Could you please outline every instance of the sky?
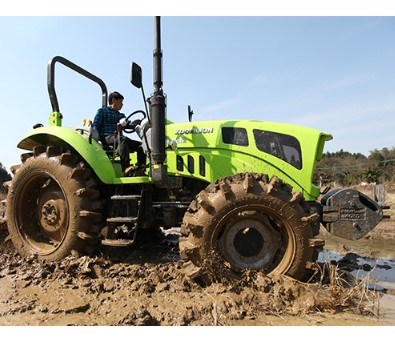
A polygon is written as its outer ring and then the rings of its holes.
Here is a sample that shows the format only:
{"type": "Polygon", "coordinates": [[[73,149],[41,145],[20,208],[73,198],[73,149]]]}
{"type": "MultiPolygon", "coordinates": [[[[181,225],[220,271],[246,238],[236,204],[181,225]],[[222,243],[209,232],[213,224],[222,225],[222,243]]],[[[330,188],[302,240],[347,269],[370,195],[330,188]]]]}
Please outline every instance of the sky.
{"type": "MultiPolygon", "coordinates": [[[[247,16],[242,10],[223,17],[219,10],[209,15],[193,16],[189,13],[172,15],[165,11],[162,17],[163,87],[167,97],[167,118],[175,122],[188,121],[187,106],[192,105],[195,121],[207,121],[219,119],[248,119],[291,123],[315,128],[332,134],[335,138],[326,144],[325,151],[333,152],[343,150],[368,156],[371,150],[395,147],[395,17],[389,16],[390,11],[372,11],[350,16],[353,11],[325,12],[294,11],[296,15],[280,11],[255,13],[250,8],[247,16]]],[[[144,107],[141,92],[130,84],[130,64],[135,61],[143,68],[143,83],[147,97],[153,92],[152,57],[154,41],[154,20],[152,10],[144,10],[136,17],[132,11],[121,11],[118,7],[117,11],[93,12],[94,16],[88,16],[88,10],[76,15],[66,12],[67,16],[37,12],[30,15],[24,11],[19,15],[11,11],[5,16],[0,16],[0,77],[1,137],[0,162],[9,170],[10,166],[20,163],[19,155],[25,151],[15,148],[19,141],[38,123],[47,124],[51,108],[47,88],[47,64],[52,57],[60,55],[98,76],[106,83],[109,92],[116,90],[125,96],[123,111],[126,115],[144,107]]],[[[100,86],[56,63],[55,84],[64,126],[79,126],[84,118],[92,120],[101,103],[100,86]]]]}

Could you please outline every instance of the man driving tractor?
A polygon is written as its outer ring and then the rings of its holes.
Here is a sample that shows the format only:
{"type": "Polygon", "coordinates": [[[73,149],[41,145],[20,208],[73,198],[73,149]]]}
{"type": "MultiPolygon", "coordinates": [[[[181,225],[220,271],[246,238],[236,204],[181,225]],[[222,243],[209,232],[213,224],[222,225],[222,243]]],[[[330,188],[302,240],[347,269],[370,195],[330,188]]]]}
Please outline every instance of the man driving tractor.
{"type": "Polygon", "coordinates": [[[123,127],[134,129],[142,122],[138,119],[129,124],[125,115],[119,111],[123,108],[124,97],[119,92],[115,91],[109,95],[109,106],[98,109],[92,125],[92,128],[98,132],[100,140],[104,147],[114,146],[115,148],[119,148],[120,159],[123,172],[125,176],[144,176],[144,167],[146,163],[146,156],[143,150],[141,142],[134,140],[132,140],[122,134],[122,128],[119,132],[117,129],[117,124],[119,124],[123,127]],[[130,158],[129,156],[131,152],[137,152],[137,166],[132,166],[130,163],[130,158]]]}

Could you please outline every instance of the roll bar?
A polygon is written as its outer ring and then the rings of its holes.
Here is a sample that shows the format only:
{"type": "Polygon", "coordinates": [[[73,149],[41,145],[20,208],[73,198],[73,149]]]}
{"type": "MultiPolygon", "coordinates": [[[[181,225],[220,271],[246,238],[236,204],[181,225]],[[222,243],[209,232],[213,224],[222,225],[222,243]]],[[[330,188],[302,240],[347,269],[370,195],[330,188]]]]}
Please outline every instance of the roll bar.
{"type": "Polygon", "coordinates": [[[82,68],[63,57],[59,56],[55,56],[48,64],[47,73],[47,82],[49,95],[52,108],[53,112],[57,112],[60,113],[58,101],[55,89],[55,64],[58,62],[78,73],[97,83],[101,87],[102,95],[102,107],[106,107],[108,94],[107,88],[104,82],[99,78],[82,68]]]}

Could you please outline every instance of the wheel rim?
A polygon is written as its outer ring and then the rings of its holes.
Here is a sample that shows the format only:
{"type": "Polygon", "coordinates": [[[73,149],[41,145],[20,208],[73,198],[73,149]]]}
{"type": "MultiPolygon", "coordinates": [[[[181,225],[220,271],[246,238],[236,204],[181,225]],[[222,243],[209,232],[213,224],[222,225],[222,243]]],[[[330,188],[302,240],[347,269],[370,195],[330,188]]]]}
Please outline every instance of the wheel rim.
{"type": "Polygon", "coordinates": [[[239,271],[243,269],[259,269],[264,271],[268,274],[274,271],[285,273],[291,265],[295,254],[295,240],[293,231],[288,222],[273,210],[258,205],[254,206],[249,205],[244,207],[237,208],[223,217],[214,230],[213,241],[217,241],[218,249],[220,253],[226,260],[229,264],[228,266],[239,271]]]}
{"type": "Polygon", "coordinates": [[[69,212],[65,196],[61,187],[54,177],[44,172],[30,175],[16,196],[16,208],[15,215],[17,222],[19,235],[22,239],[27,247],[34,253],[42,255],[50,254],[58,248],[66,236],[69,218],[69,212]]]}

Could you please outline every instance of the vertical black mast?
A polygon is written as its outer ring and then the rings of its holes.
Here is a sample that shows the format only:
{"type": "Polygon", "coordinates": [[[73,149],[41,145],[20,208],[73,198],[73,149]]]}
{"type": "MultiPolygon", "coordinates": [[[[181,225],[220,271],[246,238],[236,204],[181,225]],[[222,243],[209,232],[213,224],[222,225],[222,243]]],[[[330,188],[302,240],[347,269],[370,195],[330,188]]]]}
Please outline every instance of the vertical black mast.
{"type": "Polygon", "coordinates": [[[165,149],[165,96],[163,92],[162,71],[162,61],[161,36],[160,17],[155,17],[155,45],[153,55],[154,63],[154,93],[150,100],[152,132],[152,150],[151,154],[152,172],[152,178],[154,183],[162,184],[165,183],[167,174],[166,167],[164,164],[166,158],[165,149]]]}
{"type": "Polygon", "coordinates": [[[155,17],[155,43],[153,55],[154,57],[154,93],[160,93],[162,90],[163,81],[162,80],[162,58],[163,56],[161,48],[161,28],[160,17],[155,17]]]}

